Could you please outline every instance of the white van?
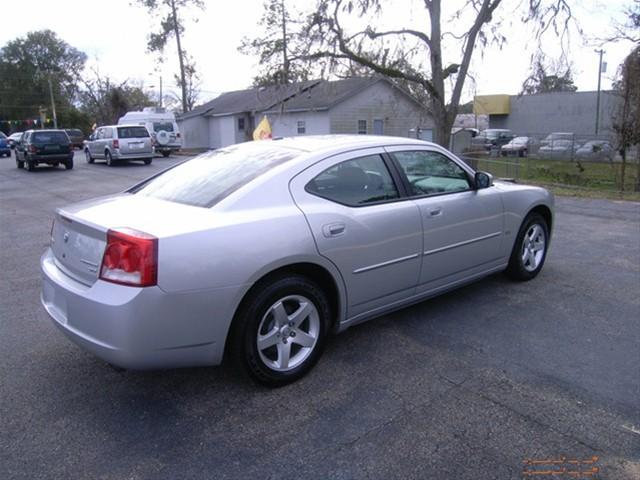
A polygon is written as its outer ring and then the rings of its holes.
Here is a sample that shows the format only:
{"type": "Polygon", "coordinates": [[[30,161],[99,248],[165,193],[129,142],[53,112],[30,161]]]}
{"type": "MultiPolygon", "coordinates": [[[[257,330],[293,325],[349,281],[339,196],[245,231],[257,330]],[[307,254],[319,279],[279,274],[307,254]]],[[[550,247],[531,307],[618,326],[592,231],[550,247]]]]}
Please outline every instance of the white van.
{"type": "Polygon", "coordinates": [[[172,152],[179,151],[182,145],[181,135],[173,113],[167,111],[163,108],[151,107],[147,107],[140,111],[136,111],[128,112],[118,120],[118,125],[142,125],[146,126],[154,140],[154,148],[156,152],[160,153],[165,157],[169,156],[172,152]]]}

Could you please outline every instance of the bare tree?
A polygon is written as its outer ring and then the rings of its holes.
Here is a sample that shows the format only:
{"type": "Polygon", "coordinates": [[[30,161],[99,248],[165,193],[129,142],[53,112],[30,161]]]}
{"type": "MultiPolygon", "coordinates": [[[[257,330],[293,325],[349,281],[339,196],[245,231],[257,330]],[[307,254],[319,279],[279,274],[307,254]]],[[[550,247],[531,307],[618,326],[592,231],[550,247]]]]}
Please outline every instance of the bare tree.
{"type": "Polygon", "coordinates": [[[554,92],[574,92],[578,89],[574,84],[571,64],[561,60],[555,62],[549,59],[540,52],[533,57],[533,62],[531,72],[523,83],[521,94],[530,94],[554,92]]]}
{"type": "Polygon", "coordinates": [[[614,116],[613,126],[617,139],[617,147],[622,157],[621,174],[621,191],[625,191],[625,177],[627,161],[627,155],[632,146],[636,146],[637,173],[636,178],[635,190],[640,192],[640,45],[628,55],[619,70],[619,78],[614,84],[614,90],[621,98],[620,106],[614,116]]]}
{"type": "Polygon", "coordinates": [[[259,22],[263,30],[261,34],[253,38],[244,37],[238,51],[244,54],[258,54],[261,71],[254,79],[254,85],[258,86],[275,85],[282,85],[307,80],[309,76],[309,66],[301,61],[300,46],[300,31],[303,23],[297,14],[292,15],[284,0],[268,0],[263,4],[264,12],[259,22]]]}
{"type": "MultiPolygon", "coordinates": [[[[479,44],[482,48],[493,42],[502,45],[505,41],[500,21],[496,17],[503,0],[467,0],[462,7],[448,16],[443,12],[443,0],[423,0],[422,7],[426,21],[423,28],[410,28],[401,25],[396,28],[382,29],[376,27],[376,22],[385,17],[384,10],[390,6],[381,0],[319,0],[316,11],[310,16],[305,35],[311,52],[306,57],[312,61],[323,58],[335,61],[348,60],[367,67],[371,72],[408,83],[423,91],[435,123],[435,139],[440,145],[448,146],[452,126],[456,115],[474,51],[479,44]],[[460,51],[452,61],[445,61],[445,45],[447,53],[459,45],[460,51]],[[353,31],[348,25],[364,23],[368,26],[353,31]],[[356,15],[361,21],[351,21],[356,15]]],[[[567,0],[528,0],[516,15],[520,15],[525,23],[532,24],[537,39],[550,30],[559,35],[564,43],[573,14],[567,0]]]]}
{"type": "MultiPolygon", "coordinates": [[[[163,53],[167,43],[171,37],[175,37],[178,56],[179,66],[179,73],[180,79],[178,83],[181,89],[181,94],[182,108],[183,112],[189,111],[189,107],[187,88],[188,83],[187,76],[187,55],[182,45],[182,38],[185,28],[183,22],[179,14],[189,6],[204,9],[204,4],[202,0],[137,0],[137,3],[145,7],[152,16],[160,18],[159,32],[150,32],[147,49],[151,52],[163,53]]],[[[195,73],[194,62],[191,62],[191,67],[195,73]]]]}

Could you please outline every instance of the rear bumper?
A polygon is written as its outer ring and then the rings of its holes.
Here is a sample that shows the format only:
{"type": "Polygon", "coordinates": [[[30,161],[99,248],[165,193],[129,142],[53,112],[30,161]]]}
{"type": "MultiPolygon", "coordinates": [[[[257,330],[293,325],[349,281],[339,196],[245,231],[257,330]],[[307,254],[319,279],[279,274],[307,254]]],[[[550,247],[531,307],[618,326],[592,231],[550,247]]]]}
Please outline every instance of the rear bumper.
{"type": "Polygon", "coordinates": [[[73,151],[68,153],[52,154],[41,155],[43,154],[29,154],[27,158],[30,161],[41,163],[56,163],[68,161],[73,159],[73,151]]]}
{"type": "Polygon", "coordinates": [[[84,285],[69,277],[56,266],[53,254],[49,248],[41,258],[42,286],[41,303],[55,325],[73,342],[107,362],[128,369],[145,369],[168,368],[219,364],[222,360],[226,338],[233,314],[229,315],[229,298],[233,297],[227,289],[190,293],[170,294],[157,287],[137,288],[118,285],[98,280],[91,286],[84,285]]]}
{"type": "Polygon", "coordinates": [[[119,160],[141,160],[151,158],[153,157],[153,151],[147,151],[132,153],[128,153],[116,152],[114,151],[112,155],[114,159],[119,160]]]}

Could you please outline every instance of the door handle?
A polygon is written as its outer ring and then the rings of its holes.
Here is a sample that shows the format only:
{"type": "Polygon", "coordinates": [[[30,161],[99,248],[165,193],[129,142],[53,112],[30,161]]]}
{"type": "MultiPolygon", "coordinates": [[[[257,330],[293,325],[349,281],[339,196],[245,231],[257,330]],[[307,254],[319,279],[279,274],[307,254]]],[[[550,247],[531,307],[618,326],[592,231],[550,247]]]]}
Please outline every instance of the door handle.
{"type": "Polygon", "coordinates": [[[442,214],[442,208],[440,207],[434,207],[429,210],[429,216],[438,216],[442,214]]]}
{"type": "Polygon", "coordinates": [[[346,227],[345,223],[340,222],[336,222],[338,223],[333,223],[324,225],[322,229],[324,236],[328,238],[338,236],[344,234],[346,227]]]}

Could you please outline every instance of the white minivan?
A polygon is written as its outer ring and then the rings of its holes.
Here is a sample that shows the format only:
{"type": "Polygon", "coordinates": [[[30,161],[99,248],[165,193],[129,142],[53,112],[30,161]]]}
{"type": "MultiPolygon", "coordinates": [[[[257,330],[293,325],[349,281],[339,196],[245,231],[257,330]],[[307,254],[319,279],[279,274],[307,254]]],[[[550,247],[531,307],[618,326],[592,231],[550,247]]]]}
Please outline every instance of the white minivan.
{"type": "Polygon", "coordinates": [[[167,112],[164,108],[152,107],[147,107],[140,111],[134,111],[128,112],[118,120],[118,125],[142,125],[146,126],[154,140],[154,150],[166,157],[173,152],[179,151],[182,145],[181,135],[173,113],[167,112]]]}

